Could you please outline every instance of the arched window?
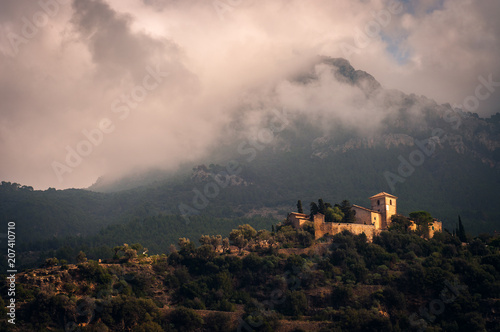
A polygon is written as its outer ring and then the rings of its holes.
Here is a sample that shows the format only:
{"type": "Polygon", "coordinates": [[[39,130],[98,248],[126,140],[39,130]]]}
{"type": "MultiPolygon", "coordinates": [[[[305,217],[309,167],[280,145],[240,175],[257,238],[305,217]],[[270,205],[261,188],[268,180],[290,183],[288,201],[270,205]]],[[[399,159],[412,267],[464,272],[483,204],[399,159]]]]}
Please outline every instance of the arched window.
{"type": "Polygon", "coordinates": [[[392,200],[390,200],[390,205],[392,205],[392,200]]]}
{"type": "Polygon", "coordinates": [[[377,205],[380,205],[380,200],[377,200],[377,205]]]}

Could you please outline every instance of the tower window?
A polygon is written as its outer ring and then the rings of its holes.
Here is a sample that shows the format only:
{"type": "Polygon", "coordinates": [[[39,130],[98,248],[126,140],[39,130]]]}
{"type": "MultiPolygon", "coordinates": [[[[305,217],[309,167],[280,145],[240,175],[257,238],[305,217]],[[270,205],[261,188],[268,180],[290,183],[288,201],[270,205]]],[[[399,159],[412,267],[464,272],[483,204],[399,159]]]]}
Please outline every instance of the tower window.
{"type": "Polygon", "coordinates": [[[377,205],[380,205],[380,200],[377,200],[377,205]]]}
{"type": "Polygon", "coordinates": [[[392,200],[390,200],[390,205],[392,205],[392,200]]]}

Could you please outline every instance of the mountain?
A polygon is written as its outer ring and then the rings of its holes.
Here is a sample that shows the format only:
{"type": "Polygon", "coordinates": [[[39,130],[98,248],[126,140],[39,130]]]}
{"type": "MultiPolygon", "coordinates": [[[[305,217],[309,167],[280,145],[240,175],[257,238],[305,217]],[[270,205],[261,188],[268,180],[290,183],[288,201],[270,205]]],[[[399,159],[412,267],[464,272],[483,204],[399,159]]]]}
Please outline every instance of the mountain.
{"type": "Polygon", "coordinates": [[[330,202],[339,202],[346,199],[357,205],[367,206],[369,197],[377,192],[386,191],[398,196],[398,211],[405,214],[418,210],[426,210],[442,221],[445,229],[454,230],[460,214],[467,231],[476,234],[500,229],[500,211],[497,204],[500,198],[500,113],[486,119],[446,104],[440,105],[424,96],[408,95],[399,91],[384,89],[371,74],[353,68],[346,59],[318,57],[315,62],[280,85],[269,95],[257,94],[242,104],[240,113],[231,120],[221,135],[220,144],[203,159],[196,163],[183,165],[178,172],[159,171],[139,172],[118,180],[104,176],[88,189],[34,191],[30,187],[4,182],[0,188],[0,221],[16,220],[19,246],[27,251],[34,247],[57,251],[57,245],[71,241],[90,247],[119,245],[123,239],[130,240],[139,230],[132,224],[161,219],[161,231],[166,233],[160,244],[157,239],[145,239],[143,245],[158,248],[175,242],[180,235],[176,230],[180,219],[196,237],[202,232],[227,234],[233,224],[218,221],[244,217],[250,225],[254,216],[265,216],[269,228],[273,220],[285,218],[286,213],[294,209],[297,200],[301,199],[305,206],[321,197],[330,202]],[[327,89],[328,99],[324,100],[315,92],[327,89]],[[192,220],[208,223],[200,228],[192,220]],[[249,123],[248,118],[259,119],[249,123]]]}
{"type": "MultiPolygon", "coordinates": [[[[306,202],[322,197],[336,202],[346,198],[358,204],[365,204],[369,196],[382,190],[401,196],[400,210],[405,213],[418,209],[428,209],[445,222],[446,227],[453,228],[459,214],[467,220],[468,229],[475,233],[499,229],[500,214],[494,203],[500,198],[499,184],[500,158],[500,114],[485,119],[446,104],[441,105],[422,96],[408,95],[398,91],[385,89],[368,73],[354,69],[347,60],[320,57],[311,67],[289,80],[298,87],[317,87],[321,74],[313,68],[325,67],[330,79],[340,82],[338,86],[349,86],[362,94],[355,96],[363,100],[359,106],[367,108],[361,125],[348,122],[349,116],[330,114],[330,118],[319,118],[313,111],[303,110],[288,113],[284,130],[267,130],[265,123],[260,128],[262,134],[268,134],[269,139],[241,135],[228,131],[221,144],[224,156],[218,151],[203,165],[195,165],[190,178],[186,177],[184,199],[180,197],[181,185],[175,191],[179,204],[185,204],[197,211],[193,201],[196,197],[192,190],[203,192],[204,186],[210,189],[217,174],[224,175],[229,160],[236,161],[241,169],[238,182],[233,179],[212,198],[205,198],[211,203],[201,213],[216,214],[221,205],[244,214],[255,207],[292,207],[298,198],[306,202]]],[[[269,121],[281,121],[278,115],[268,112],[263,117],[269,121]]],[[[230,127],[242,128],[241,119],[235,119],[230,127]]],[[[183,212],[174,208],[173,213],[183,212]]]]}

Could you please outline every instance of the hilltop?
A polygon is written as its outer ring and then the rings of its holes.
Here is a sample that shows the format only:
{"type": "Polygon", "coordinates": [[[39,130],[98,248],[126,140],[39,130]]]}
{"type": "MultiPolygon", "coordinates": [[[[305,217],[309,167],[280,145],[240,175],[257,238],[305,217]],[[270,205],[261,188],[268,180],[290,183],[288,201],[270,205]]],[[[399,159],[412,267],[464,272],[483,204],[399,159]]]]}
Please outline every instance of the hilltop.
{"type": "MultiPolygon", "coordinates": [[[[290,226],[277,224],[274,232],[256,231],[248,225],[242,225],[230,232],[230,241],[219,236],[201,236],[199,248],[186,238],[179,239],[177,247],[170,247],[170,254],[150,255],[139,244],[115,247],[115,259],[100,262],[87,260],[82,252],[76,265],[51,259],[41,268],[28,270],[17,275],[17,319],[14,331],[38,330],[105,331],[330,331],[414,331],[427,327],[427,331],[472,331],[495,330],[500,329],[500,269],[500,237],[486,236],[474,238],[465,246],[453,235],[443,232],[428,241],[412,233],[394,229],[382,232],[370,243],[364,235],[356,235],[346,232],[315,241],[307,229],[297,231],[290,226]]],[[[3,325],[7,315],[2,313],[3,325]]]]}

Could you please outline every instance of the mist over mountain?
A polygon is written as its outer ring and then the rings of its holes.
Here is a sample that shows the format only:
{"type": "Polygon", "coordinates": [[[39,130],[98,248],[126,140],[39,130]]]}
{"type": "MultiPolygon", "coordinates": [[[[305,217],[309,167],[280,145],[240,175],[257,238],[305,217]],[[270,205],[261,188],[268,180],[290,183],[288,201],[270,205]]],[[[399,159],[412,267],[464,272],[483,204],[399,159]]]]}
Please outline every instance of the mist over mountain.
{"type": "Polygon", "coordinates": [[[236,330],[297,331],[405,331],[414,330],[473,331],[500,330],[500,207],[500,1],[496,0],[278,0],[266,1],[244,0],[20,0],[0,2],[0,226],[0,269],[3,273],[0,301],[0,330],[171,331],[232,331],[236,330]]]}
{"type": "MultiPolygon", "coordinates": [[[[416,148],[419,156],[423,154],[423,160],[416,160],[417,167],[427,159],[436,157],[440,151],[455,152],[457,156],[462,156],[481,163],[492,169],[498,169],[500,137],[497,115],[484,119],[475,114],[445,104],[441,105],[423,96],[409,95],[399,91],[384,89],[370,73],[354,69],[348,61],[341,58],[317,57],[314,62],[268,93],[263,95],[260,91],[249,95],[239,111],[224,129],[218,144],[210,151],[209,156],[196,162],[215,163],[225,163],[232,159],[238,159],[252,161],[261,150],[269,148],[279,152],[296,152],[304,147],[310,148],[310,158],[324,159],[331,155],[342,154],[352,150],[383,148],[387,150],[401,148],[416,148]]],[[[139,173],[125,178],[132,183],[143,184],[162,179],[161,171],[139,173]]],[[[112,190],[113,183],[103,177],[89,189],[100,191],[104,189],[104,182],[112,190]]],[[[387,161],[387,172],[395,168],[387,161]]],[[[401,161],[397,158],[393,161],[396,165],[401,161]]]]}
{"type": "Polygon", "coordinates": [[[500,162],[500,68],[498,64],[500,26],[497,1],[435,0],[418,2],[320,0],[306,4],[302,1],[233,1],[219,8],[210,1],[142,1],[92,0],[55,1],[49,11],[37,2],[22,0],[0,4],[0,152],[3,161],[0,170],[0,222],[16,221],[19,226],[19,249],[31,263],[61,249],[67,256],[74,248],[119,245],[138,237],[157,253],[181,236],[197,237],[203,234],[226,234],[239,221],[261,227],[269,226],[294,209],[298,198],[306,205],[320,197],[332,203],[346,199],[363,207],[368,197],[383,190],[399,197],[398,210],[401,214],[423,209],[442,221],[445,228],[453,230],[460,214],[467,231],[474,234],[499,230],[500,162]],[[43,23],[32,19],[48,16],[43,23]]]}
{"type": "Polygon", "coordinates": [[[405,214],[419,210],[429,211],[442,222],[446,229],[454,230],[459,214],[468,231],[474,234],[499,230],[500,216],[496,203],[500,197],[500,117],[496,115],[486,119],[445,104],[441,105],[428,98],[385,89],[368,73],[354,69],[344,58],[316,57],[314,62],[292,75],[290,79],[264,94],[260,91],[249,94],[238,115],[231,118],[207,156],[185,164],[177,171],[166,172],[160,169],[141,170],[124,177],[103,177],[87,190],[57,190],[37,191],[30,187],[4,183],[0,192],[0,217],[2,221],[17,220],[21,248],[56,249],[71,242],[93,247],[135,241],[134,236],[140,236],[144,245],[159,252],[182,236],[198,237],[205,233],[225,233],[239,221],[261,226],[285,217],[288,212],[295,210],[295,203],[299,198],[306,204],[321,197],[330,202],[339,202],[345,199],[365,207],[371,195],[383,190],[398,196],[398,212],[405,214]],[[145,225],[158,229],[155,236],[144,235],[145,225]]]}
{"type": "Polygon", "coordinates": [[[238,138],[256,131],[265,119],[261,116],[275,108],[321,123],[326,130],[339,123],[366,136],[375,135],[386,117],[396,111],[393,106],[401,103],[402,94],[384,90],[397,89],[407,94],[424,95],[440,104],[447,103],[487,118],[498,111],[500,70],[498,64],[500,25],[497,19],[498,2],[493,0],[474,2],[467,0],[425,1],[421,2],[378,0],[365,1],[321,0],[305,4],[301,1],[233,1],[217,8],[212,1],[149,1],[77,0],[52,3],[49,7],[28,0],[0,4],[0,98],[0,152],[3,157],[0,178],[6,181],[27,184],[39,189],[87,188],[101,176],[115,180],[128,174],[153,169],[174,172],[200,159],[211,159],[214,150],[228,139],[228,131],[235,131],[238,138]],[[345,58],[356,67],[374,76],[384,88],[382,93],[374,92],[373,80],[360,72],[344,73],[366,87],[352,86],[332,75],[327,61],[318,62],[317,55],[333,58],[345,58]],[[488,87],[479,88],[480,99],[474,99],[477,85],[487,81],[488,87]]]}

